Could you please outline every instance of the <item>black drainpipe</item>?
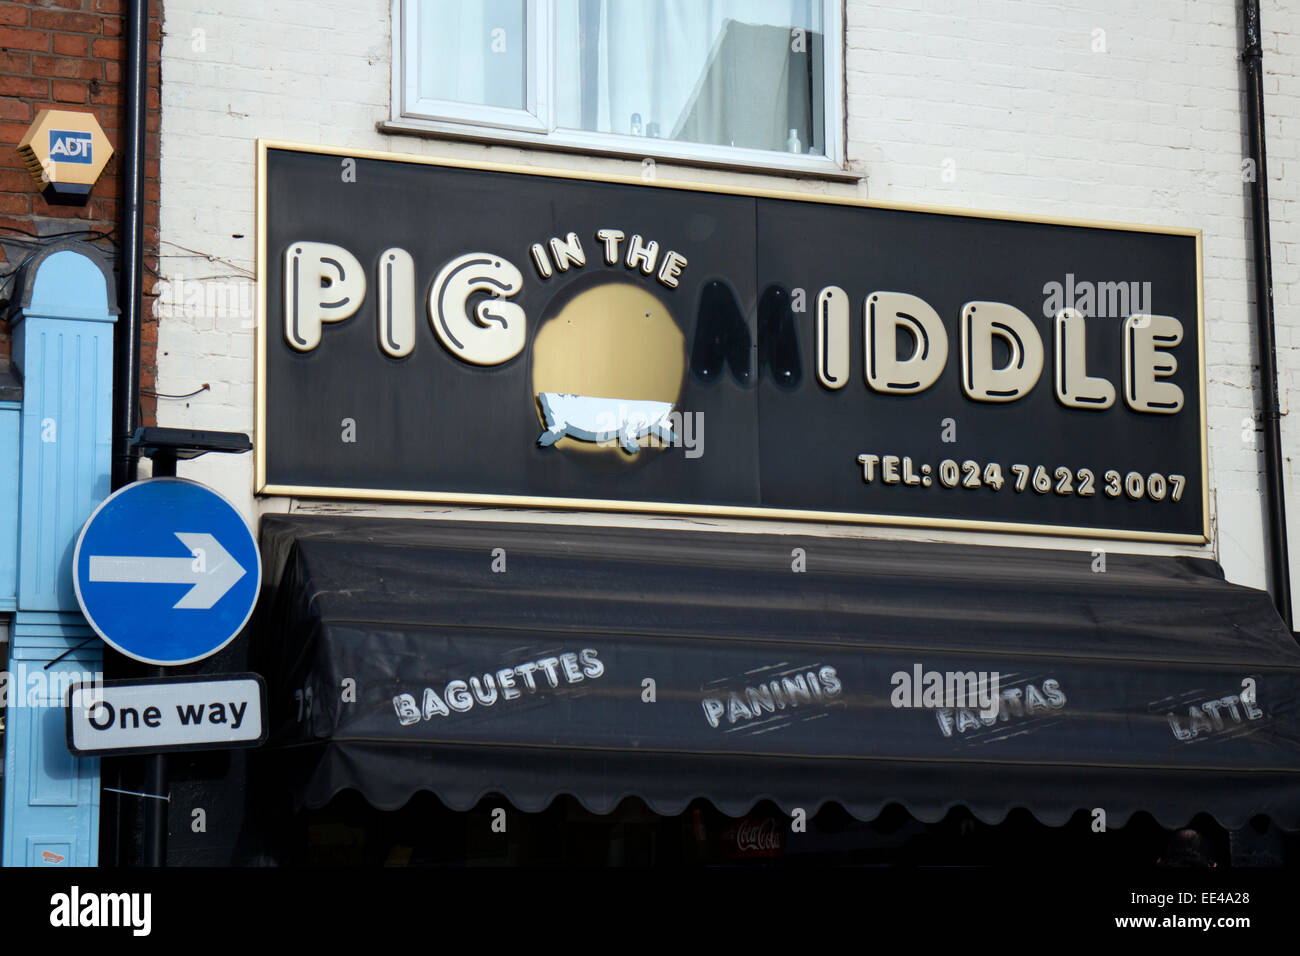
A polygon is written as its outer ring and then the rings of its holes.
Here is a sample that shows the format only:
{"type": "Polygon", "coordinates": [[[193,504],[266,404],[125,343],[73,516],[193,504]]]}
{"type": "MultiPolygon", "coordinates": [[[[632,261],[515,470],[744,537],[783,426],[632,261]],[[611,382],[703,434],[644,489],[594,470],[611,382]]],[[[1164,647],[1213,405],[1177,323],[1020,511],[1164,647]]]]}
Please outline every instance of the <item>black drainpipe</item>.
{"type": "MultiPolygon", "coordinates": [[[[125,26],[126,46],[122,75],[125,88],[125,105],[120,143],[122,191],[120,237],[118,302],[121,310],[115,329],[114,342],[111,485],[114,490],[137,480],[138,455],[129,444],[139,421],[139,379],[142,302],[145,183],[149,0],[130,0],[125,26]]],[[[107,808],[102,825],[107,834],[101,846],[102,861],[119,867],[123,862],[123,816],[127,811],[120,793],[113,792],[111,809],[107,808]]],[[[111,758],[104,766],[106,783],[111,780],[113,789],[122,790],[126,779],[120,758],[111,758]]],[[[111,677],[125,676],[121,670],[123,659],[106,648],[105,667],[111,677]]],[[[146,813],[158,813],[158,808],[146,808],[146,813]]]]}
{"type": "Polygon", "coordinates": [[[1254,175],[1250,183],[1252,214],[1254,271],[1266,485],[1266,519],[1269,550],[1269,577],[1275,606],[1288,627],[1292,628],[1292,613],[1278,394],[1267,181],[1262,55],[1262,35],[1258,0],[1243,0],[1244,26],[1244,48],[1241,58],[1245,65],[1249,146],[1254,175]]]}
{"type": "Polygon", "coordinates": [[[121,249],[119,263],[119,301],[121,312],[115,330],[112,471],[112,488],[117,489],[137,478],[138,455],[130,448],[129,442],[139,422],[139,378],[141,329],[145,177],[146,93],[148,69],[148,38],[149,0],[130,0],[126,24],[126,47],[123,79],[125,86],[125,108],[123,121],[121,177],[123,189],[121,211],[121,249]]]}

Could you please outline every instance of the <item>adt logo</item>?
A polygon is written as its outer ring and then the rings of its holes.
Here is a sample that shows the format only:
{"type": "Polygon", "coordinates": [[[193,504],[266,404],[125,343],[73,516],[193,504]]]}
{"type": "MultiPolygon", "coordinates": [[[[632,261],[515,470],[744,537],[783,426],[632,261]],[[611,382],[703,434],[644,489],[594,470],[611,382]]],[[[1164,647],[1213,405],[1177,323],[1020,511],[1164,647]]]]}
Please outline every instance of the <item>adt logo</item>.
{"type": "Polygon", "coordinates": [[[50,160],[57,162],[87,164],[92,164],[92,133],[51,129],[49,133],[50,151],[50,160]]]}

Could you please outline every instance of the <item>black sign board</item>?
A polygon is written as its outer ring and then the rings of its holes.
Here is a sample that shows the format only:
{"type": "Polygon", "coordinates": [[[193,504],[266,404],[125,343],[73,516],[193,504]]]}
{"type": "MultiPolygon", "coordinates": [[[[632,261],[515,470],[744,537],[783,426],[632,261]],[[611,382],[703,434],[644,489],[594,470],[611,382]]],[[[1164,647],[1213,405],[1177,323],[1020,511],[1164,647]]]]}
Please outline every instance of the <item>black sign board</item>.
{"type": "Polygon", "coordinates": [[[1206,443],[1199,231],[998,217],[756,190],[721,192],[695,186],[264,143],[260,148],[258,492],[272,494],[764,516],[1200,542],[1206,533],[1206,443]]]}

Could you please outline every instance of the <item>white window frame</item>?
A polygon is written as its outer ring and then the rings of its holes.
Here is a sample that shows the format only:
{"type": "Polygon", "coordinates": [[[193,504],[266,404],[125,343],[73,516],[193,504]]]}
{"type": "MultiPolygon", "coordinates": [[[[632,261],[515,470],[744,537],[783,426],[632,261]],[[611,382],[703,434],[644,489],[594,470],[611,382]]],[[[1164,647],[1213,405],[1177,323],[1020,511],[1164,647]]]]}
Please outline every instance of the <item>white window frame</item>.
{"type": "Polygon", "coordinates": [[[522,132],[543,133],[554,127],[551,105],[550,86],[539,73],[538,64],[548,65],[554,61],[554,45],[549,28],[554,16],[547,16],[545,8],[551,7],[550,0],[526,0],[526,22],[528,26],[525,108],[517,109],[419,97],[418,91],[419,71],[418,67],[419,9],[418,0],[394,0],[394,90],[401,89],[401,105],[394,104],[394,120],[402,118],[500,128],[522,132]],[[404,77],[398,75],[407,63],[412,65],[404,77]],[[399,41],[401,45],[400,57],[397,47],[399,41]]]}
{"type": "Polygon", "coordinates": [[[418,56],[419,16],[417,0],[392,0],[392,88],[390,121],[378,124],[381,132],[422,134],[639,159],[648,157],[699,165],[858,179],[844,167],[844,85],[842,0],[823,0],[823,62],[826,156],[816,156],[597,132],[557,127],[555,108],[558,79],[554,0],[526,0],[528,37],[525,109],[513,109],[426,98],[418,96],[418,56]]]}

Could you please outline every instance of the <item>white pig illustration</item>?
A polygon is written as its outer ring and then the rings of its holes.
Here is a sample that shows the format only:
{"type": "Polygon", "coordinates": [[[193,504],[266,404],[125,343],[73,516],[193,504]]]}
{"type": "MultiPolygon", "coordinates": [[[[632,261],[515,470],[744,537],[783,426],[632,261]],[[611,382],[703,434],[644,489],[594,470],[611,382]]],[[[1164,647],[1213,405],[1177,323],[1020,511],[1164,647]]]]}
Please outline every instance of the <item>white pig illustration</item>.
{"type": "Polygon", "coordinates": [[[543,393],[537,394],[547,428],[538,439],[539,446],[550,446],[566,435],[583,441],[601,442],[616,439],[627,454],[636,454],[639,450],[639,438],[653,434],[665,444],[673,444],[677,440],[668,418],[674,406],[669,402],[593,397],[567,393],[543,393]]]}

